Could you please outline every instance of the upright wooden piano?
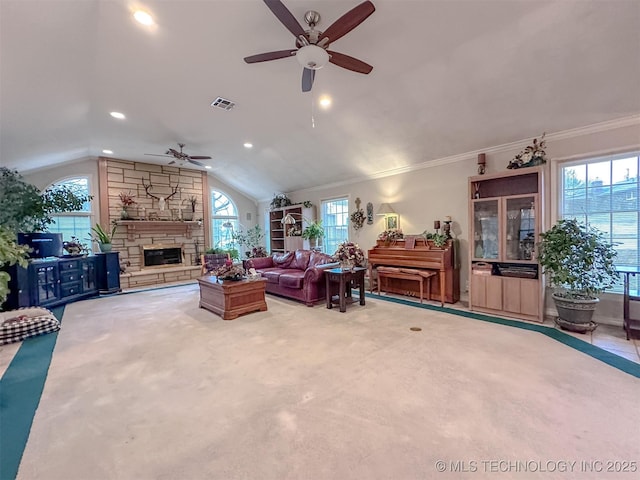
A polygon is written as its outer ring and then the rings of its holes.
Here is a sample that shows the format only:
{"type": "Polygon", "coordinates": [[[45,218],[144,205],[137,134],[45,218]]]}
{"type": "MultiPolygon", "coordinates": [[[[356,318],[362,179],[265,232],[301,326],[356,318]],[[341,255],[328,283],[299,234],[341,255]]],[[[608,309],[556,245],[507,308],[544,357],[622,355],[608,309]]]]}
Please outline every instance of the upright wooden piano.
{"type": "MultiPolygon", "coordinates": [[[[432,242],[427,240],[420,236],[416,236],[409,240],[396,240],[388,244],[378,239],[376,246],[368,251],[368,264],[370,284],[370,291],[373,291],[374,270],[379,266],[402,267],[438,271],[439,281],[431,282],[430,295],[432,299],[441,299],[441,291],[445,290],[444,301],[448,303],[456,303],[460,297],[459,274],[459,267],[455,252],[457,241],[453,239],[448,240],[446,245],[441,248],[434,246],[432,242]]],[[[418,295],[416,282],[390,278],[386,290],[390,292],[405,295],[418,295]]]]}

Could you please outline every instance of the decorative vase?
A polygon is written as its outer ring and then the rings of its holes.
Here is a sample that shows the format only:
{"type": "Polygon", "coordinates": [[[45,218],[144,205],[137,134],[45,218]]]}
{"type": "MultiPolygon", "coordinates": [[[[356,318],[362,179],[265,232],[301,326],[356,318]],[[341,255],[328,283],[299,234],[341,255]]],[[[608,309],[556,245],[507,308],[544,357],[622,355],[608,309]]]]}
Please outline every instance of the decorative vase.
{"type": "Polygon", "coordinates": [[[120,213],[120,218],[123,220],[130,219],[128,211],[126,207],[123,207],[120,213]]]}
{"type": "Polygon", "coordinates": [[[353,270],[353,262],[350,260],[342,260],[340,263],[340,264],[342,271],[349,271],[353,270]]]}
{"type": "Polygon", "coordinates": [[[194,216],[194,212],[190,210],[185,210],[187,209],[183,210],[182,211],[182,219],[185,221],[192,221],[194,216]]]}
{"type": "Polygon", "coordinates": [[[112,249],[112,244],[110,243],[99,243],[99,248],[102,253],[106,253],[111,251],[112,249]]]}

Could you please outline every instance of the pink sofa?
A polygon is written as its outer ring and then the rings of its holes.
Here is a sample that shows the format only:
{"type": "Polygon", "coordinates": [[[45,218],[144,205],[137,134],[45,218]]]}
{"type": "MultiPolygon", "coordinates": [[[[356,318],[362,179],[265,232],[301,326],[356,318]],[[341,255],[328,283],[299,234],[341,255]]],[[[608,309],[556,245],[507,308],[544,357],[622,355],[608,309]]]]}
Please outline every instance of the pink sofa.
{"type": "Polygon", "coordinates": [[[304,302],[308,306],[312,306],[317,302],[325,299],[325,281],[322,270],[339,266],[330,255],[310,250],[295,250],[297,251],[280,254],[276,253],[268,257],[253,258],[246,261],[247,268],[255,268],[257,272],[267,279],[266,292],[287,297],[304,302]]]}

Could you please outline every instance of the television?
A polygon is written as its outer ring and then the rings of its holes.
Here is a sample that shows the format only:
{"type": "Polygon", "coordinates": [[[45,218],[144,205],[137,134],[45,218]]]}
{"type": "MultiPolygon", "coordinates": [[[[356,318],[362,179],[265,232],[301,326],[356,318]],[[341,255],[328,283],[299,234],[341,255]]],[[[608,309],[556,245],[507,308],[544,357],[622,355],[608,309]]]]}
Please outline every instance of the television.
{"type": "Polygon", "coordinates": [[[29,258],[36,258],[59,257],[63,255],[63,239],[61,233],[32,232],[34,233],[18,233],[18,243],[21,245],[27,245],[32,249],[29,253],[29,258]]]}

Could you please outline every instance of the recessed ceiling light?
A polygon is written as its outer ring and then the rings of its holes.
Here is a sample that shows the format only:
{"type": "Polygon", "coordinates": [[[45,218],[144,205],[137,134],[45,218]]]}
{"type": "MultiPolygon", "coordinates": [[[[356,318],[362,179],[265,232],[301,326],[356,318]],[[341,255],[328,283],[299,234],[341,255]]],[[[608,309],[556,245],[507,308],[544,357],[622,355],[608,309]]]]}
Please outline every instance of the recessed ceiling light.
{"type": "Polygon", "coordinates": [[[322,108],[327,108],[331,106],[332,101],[330,97],[328,96],[324,96],[319,99],[319,103],[322,108]]]}
{"type": "Polygon", "coordinates": [[[244,145],[244,147],[249,149],[253,147],[253,144],[249,142],[245,142],[244,145]]]}
{"type": "Polygon", "coordinates": [[[207,166],[206,164],[205,169],[211,169],[212,167],[208,165],[207,166]]]}
{"type": "Polygon", "coordinates": [[[146,25],[148,26],[153,24],[154,22],[152,16],[148,13],[144,11],[140,10],[136,11],[135,11],[133,15],[136,21],[141,24],[146,25]]]}
{"type": "Polygon", "coordinates": [[[103,152],[101,153],[108,154],[113,154],[113,151],[111,150],[105,149],[101,151],[103,152]]]}
{"type": "Polygon", "coordinates": [[[110,112],[110,115],[115,118],[120,119],[124,119],[126,118],[124,114],[123,113],[112,111],[114,112],[110,112]]]}

